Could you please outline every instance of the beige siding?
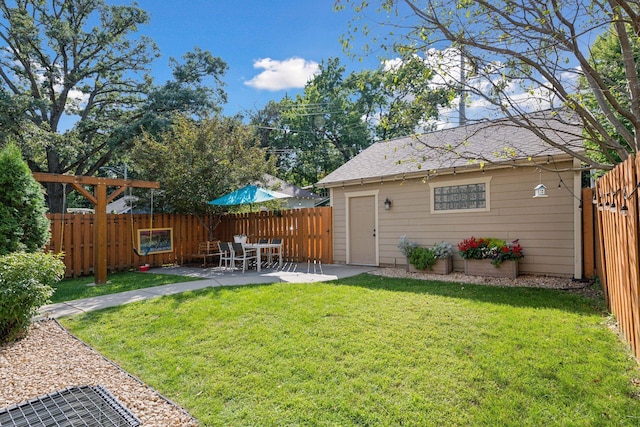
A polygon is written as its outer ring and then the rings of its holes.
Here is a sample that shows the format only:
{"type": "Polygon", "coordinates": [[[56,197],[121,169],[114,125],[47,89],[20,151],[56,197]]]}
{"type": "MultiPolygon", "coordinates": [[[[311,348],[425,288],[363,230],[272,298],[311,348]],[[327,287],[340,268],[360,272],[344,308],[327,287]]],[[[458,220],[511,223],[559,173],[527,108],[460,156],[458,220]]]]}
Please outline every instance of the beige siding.
{"type": "MultiPolygon", "coordinates": [[[[403,265],[406,261],[397,247],[400,236],[406,234],[409,239],[428,246],[444,240],[450,242],[455,247],[458,242],[467,237],[492,237],[510,240],[519,239],[526,256],[521,262],[520,269],[522,274],[540,274],[574,276],[574,208],[577,202],[569,190],[573,191],[573,173],[539,172],[530,166],[489,171],[484,175],[480,172],[460,173],[453,175],[431,177],[426,183],[419,179],[340,187],[333,188],[331,197],[334,216],[334,262],[346,262],[345,193],[373,190],[379,190],[378,222],[378,241],[381,266],[403,265]],[[490,210],[483,212],[430,213],[430,183],[490,177],[490,210]],[[547,186],[548,198],[533,198],[533,188],[541,182],[547,186]],[[388,197],[394,203],[390,211],[383,210],[382,202],[388,197]],[[558,188],[561,179],[564,184],[558,188]]],[[[463,261],[457,254],[454,259],[454,270],[463,271],[463,261]]],[[[559,169],[570,167],[569,163],[555,165],[559,169]]]]}

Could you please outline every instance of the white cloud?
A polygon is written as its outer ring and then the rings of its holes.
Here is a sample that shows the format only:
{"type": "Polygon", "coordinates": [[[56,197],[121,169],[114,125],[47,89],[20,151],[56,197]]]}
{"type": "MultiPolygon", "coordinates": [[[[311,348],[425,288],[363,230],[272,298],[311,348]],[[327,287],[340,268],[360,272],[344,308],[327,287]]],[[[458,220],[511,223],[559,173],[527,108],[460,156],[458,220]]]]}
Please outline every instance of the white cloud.
{"type": "Polygon", "coordinates": [[[301,58],[290,58],[282,61],[274,60],[270,58],[263,58],[254,62],[254,68],[264,70],[252,79],[245,82],[245,85],[258,89],[273,91],[295,88],[302,88],[315,75],[319,73],[319,63],[312,61],[308,61],[301,58]]]}

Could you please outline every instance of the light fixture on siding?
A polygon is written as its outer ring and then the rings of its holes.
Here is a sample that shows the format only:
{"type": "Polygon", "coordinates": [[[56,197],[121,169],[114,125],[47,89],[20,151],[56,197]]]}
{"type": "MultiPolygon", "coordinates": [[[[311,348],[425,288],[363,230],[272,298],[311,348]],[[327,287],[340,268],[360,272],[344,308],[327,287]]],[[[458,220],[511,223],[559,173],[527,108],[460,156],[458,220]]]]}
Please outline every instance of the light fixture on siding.
{"type": "Polygon", "coordinates": [[[392,206],[392,201],[387,197],[384,202],[384,209],[386,210],[390,210],[392,206]]]}

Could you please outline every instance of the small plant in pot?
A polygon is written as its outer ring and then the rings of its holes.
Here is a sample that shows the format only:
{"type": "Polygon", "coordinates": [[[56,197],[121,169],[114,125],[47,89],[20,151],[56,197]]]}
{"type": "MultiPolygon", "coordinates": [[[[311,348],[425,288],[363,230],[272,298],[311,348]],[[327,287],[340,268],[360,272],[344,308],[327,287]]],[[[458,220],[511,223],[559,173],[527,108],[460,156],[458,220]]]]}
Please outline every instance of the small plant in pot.
{"type": "Polygon", "coordinates": [[[454,255],[454,251],[452,245],[447,242],[443,241],[436,244],[432,249],[437,260],[438,259],[446,259],[454,255]]]}
{"type": "Polygon", "coordinates": [[[416,269],[421,270],[431,269],[436,262],[436,258],[435,254],[433,250],[429,248],[417,247],[411,253],[409,257],[409,261],[416,269]]]}
{"type": "MultiPolygon", "coordinates": [[[[419,270],[432,270],[437,261],[441,259],[446,260],[453,256],[453,248],[449,242],[440,242],[429,248],[411,245],[411,249],[407,258],[409,263],[419,270]]],[[[446,266],[444,275],[452,269],[446,266]]],[[[405,243],[405,247],[409,246],[406,241],[400,240],[405,243]]]]}

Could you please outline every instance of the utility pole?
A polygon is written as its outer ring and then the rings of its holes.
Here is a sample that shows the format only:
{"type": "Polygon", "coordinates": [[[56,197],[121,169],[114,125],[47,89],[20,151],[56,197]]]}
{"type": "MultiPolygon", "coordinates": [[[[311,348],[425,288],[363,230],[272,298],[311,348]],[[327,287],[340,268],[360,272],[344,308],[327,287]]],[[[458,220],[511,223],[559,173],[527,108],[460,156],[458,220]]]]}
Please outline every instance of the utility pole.
{"type": "Polygon", "coordinates": [[[460,78],[459,101],[459,125],[464,125],[466,122],[466,104],[465,95],[466,75],[464,67],[465,67],[465,60],[464,51],[461,47],[460,52],[460,78]]]}

